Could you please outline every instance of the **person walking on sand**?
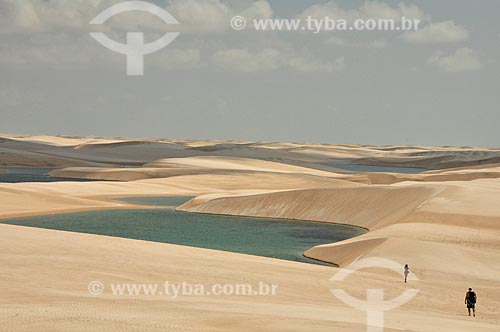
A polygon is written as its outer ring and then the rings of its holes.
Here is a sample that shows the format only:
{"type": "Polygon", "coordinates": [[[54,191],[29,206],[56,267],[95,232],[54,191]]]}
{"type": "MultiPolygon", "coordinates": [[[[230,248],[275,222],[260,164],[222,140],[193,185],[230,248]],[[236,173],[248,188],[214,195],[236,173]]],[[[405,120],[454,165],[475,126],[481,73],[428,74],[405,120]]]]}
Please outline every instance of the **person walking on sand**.
{"type": "Polygon", "coordinates": [[[406,264],[404,268],[405,283],[407,283],[408,276],[410,272],[410,270],[408,264],[406,264]]]}
{"type": "Polygon", "coordinates": [[[466,294],[465,299],[465,303],[467,307],[468,311],[468,315],[471,316],[471,308],[473,313],[474,318],[476,315],[475,310],[475,306],[477,301],[477,297],[476,293],[471,289],[473,288],[469,288],[468,292],[466,294]]]}

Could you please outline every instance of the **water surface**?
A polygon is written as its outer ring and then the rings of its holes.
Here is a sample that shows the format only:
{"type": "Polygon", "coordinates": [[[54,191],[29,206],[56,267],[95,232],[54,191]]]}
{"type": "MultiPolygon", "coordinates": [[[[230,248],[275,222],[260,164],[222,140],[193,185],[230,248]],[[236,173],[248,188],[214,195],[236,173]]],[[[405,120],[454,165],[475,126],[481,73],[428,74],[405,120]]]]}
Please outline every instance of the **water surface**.
{"type": "Polygon", "coordinates": [[[53,168],[23,168],[0,168],[0,183],[9,183],[32,182],[47,182],[70,181],[96,181],[94,180],[86,179],[64,178],[52,177],[48,174],[55,169],[53,168]]]}
{"type": "Polygon", "coordinates": [[[342,162],[323,162],[322,165],[324,165],[353,172],[358,173],[381,172],[391,173],[414,174],[420,173],[429,170],[424,168],[408,167],[384,166],[361,165],[353,164],[342,162]]]}
{"type": "Polygon", "coordinates": [[[188,196],[151,196],[149,197],[127,197],[117,198],[116,200],[127,203],[132,204],[142,205],[149,206],[166,206],[174,207],[179,206],[185,203],[194,197],[188,196]]]}
{"type": "Polygon", "coordinates": [[[144,210],[113,210],[82,212],[0,220],[1,223],[68,231],[112,236],[214,249],[310,263],[320,263],[303,257],[302,253],[313,246],[340,241],[363,234],[365,230],[355,227],[333,224],[260,218],[254,218],[198,214],[180,212],[170,209],[146,209],[144,210]]]}

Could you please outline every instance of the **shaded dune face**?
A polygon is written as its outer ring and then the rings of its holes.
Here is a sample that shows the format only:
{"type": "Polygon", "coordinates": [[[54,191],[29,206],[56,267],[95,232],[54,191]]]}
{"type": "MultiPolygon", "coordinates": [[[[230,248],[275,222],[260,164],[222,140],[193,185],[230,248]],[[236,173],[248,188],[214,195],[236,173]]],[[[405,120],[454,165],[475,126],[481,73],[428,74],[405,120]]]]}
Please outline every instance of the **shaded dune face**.
{"type": "Polygon", "coordinates": [[[304,256],[326,262],[334,263],[341,267],[347,266],[360,257],[373,250],[384,243],[388,239],[384,238],[363,238],[350,241],[344,241],[336,245],[335,244],[316,246],[304,252],[304,256]]]}
{"type": "Polygon", "coordinates": [[[216,213],[239,215],[250,215],[266,217],[292,218],[339,223],[347,223],[374,230],[398,221],[431,197],[439,192],[439,188],[434,188],[422,186],[413,186],[409,188],[375,187],[362,186],[353,188],[323,189],[313,189],[281,192],[254,196],[209,199],[205,201],[200,197],[179,207],[179,209],[193,212],[216,213]]]}

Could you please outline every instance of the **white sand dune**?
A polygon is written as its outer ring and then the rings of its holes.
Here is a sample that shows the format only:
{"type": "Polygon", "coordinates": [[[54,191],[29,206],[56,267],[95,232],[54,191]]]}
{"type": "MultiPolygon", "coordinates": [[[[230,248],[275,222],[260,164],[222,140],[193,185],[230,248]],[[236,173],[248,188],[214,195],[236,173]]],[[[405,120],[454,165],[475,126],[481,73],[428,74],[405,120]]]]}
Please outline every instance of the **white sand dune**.
{"type": "Polygon", "coordinates": [[[231,157],[209,156],[207,157],[175,158],[164,159],[145,165],[147,167],[170,167],[178,165],[186,167],[205,168],[211,169],[234,170],[259,171],[266,172],[276,172],[289,173],[308,174],[329,177],[337,176],[340,174],[333,174],[329,172],[287,164],[264,160],[245,158],[231,157]]]}
{"type": "Polygon", "coordinates": [[[341,303],[328,290],[338,286],[359,298],[366,297],[366,289],[385,289],[387,298],[399,295],[409,287],[419,288],[420,294],[407,304],[385,314],[385,331],[497,332],[500,325],[500,241],[500,182],[498,165],[463,165],[492,159],[497,151],[485,148],[377,147],[373,146],[276,143],[226,142],[12,136],[0,142],[1,164],[10,166],[28,165],[87,166],[91,163],[114,162],[153,163],[145,167],[131,169],[94,167],[72,168],[59,171],[59,175],[107,177],[128,182],[68,182],[0,184],[0,218],[80,210],[139,207],[111,200],[120,196],[177,195],[197,197],[179,208],[185,211],[271,217],[351,224],[369,229],[365,235],[337,243],[321,245],[308,250],[304,255],[345,266],[358,259],[377,256],[408,264],[420,281],[405,285],[398,274],[380,269],[362,270],[338,285],[328,281],[339,270],[335,268],[197,248],[0,224],[2,263],[0,267],[0,330],[11,331],[184,331],[327,331],[356,332],[366,330],[364,313],[341,303]],[[173,300],[161,296],[112,296],[109,283],[163,283],[168,280],[173,283],[271,283],[279,285],[277,296],[182,296],[173,300]],[[441,170],[412,175],[391,173],[343,174],[305,167],[309,163],[328,161],[332,158],[391,158],[391,165],[408,165],[408,158],[417,158],[431,167],[443,165],[440,156],[452,156],[459,169],[441,170]],[[468,287],[474,287],[479,296],[478,318],[466,318],[463,298],[468,287]],[[106,291],[98,297],[88,294],[88,283],[95,280],[103,282],[106,291]]]}
{"type": "Polygon", "coordinates": [[[139,168],[116,168],[72,167],[52,171],[51,175],[55,177],[78,178],[105,180],[132,181],[141,179],[158,178],[164,178],[183,175],[208,174],[226,174],[248,172],[262,172],[300,174],[304,174],[327,177],[343,178],[342,174],[310,168],[264,160],[247,158],[216,156],[194,156],[196,157],[174,158],[161,159],[147,164],[139,168]]]}
{"type": "MultiPolygon", "coordinates": [[[[61,329],[77,331],[101,330],[106,331],[180,331],[185,330],[208,331],[253,331],[257,328],[266,331],[364,331],[364,314],[342,304],[329,293],[328,289],[335,286],[329,280],[337,270],[331,268],[230,253],[171,245],[91,235],[0,225],[4,239],[0,244],[1,256],[13,263],[2,267],[2,301],[8,305],[2,306],[0,313],[2,328],[7,331],[50,331],[61,329]],[[162,283],[166,280],[172,283],[186,281],[208,285],[240,282],[255,285],[262,281],[279,285],[277,296],[244,297],[240,296],[187,296],[170,299],[163,296],[146,296],[124,297],[111,296],[110,283],[123,282],[162,283]],[[87,284],[97,279],[105,285],[105,293],[99,297],[88,295],[87,284]]],[[[494,312],[486,316],[486,305],[496,305],[485,301],[495,300],[495,293],[485,294],[480,317],[473,321],[459,314],[463,311],[461,285],[448,283],[449,287],[441,287],[442,284],[424,276],[424,280],[417,285],[425,292],[402,308],[388,313],[385,318],[386,331],[436,331],[495,331],[497,322],[494,312]]],[[[388,296],[398,295],[405,289],[398,276],[374,271],[358,273],[341,284],[355,296],[369,285],[389,289],[388,296]]]]}
{"type": "MultiPolygon", "coordinates": [[[[474,284],[476,288],[484,289],[487,293],[484,305],[488,316],[493,319],[500,300],[500,266],[496,263],[500,261],[500,206],[496,203],[500,194],[500,180],[481,179],[476,181],[444,183],[430,183],[423,186],[410,183],[401,183],[395,186],[366,186],[359,188],[301,190],[257,195],[243,197],[217,198],[205,201],[189,202],[179,208],[183,210],[199,212],[267,216],[346,223],[369,228],[370,232],[357,238],[333,244],[318,246],[306,251],[305,256],[345,266],[362,257],[380,256],[401,262],[410,263],[424,283],[435,283],[436,288],[448,287],[465,288],[467,284],[474,284]]],[[[436,301],[435,310],[443,310],[446,301],[436,301]]],[[[427,303],[427,307],[434,307],[433,303],[427,303]]]]}
{"type": "Polygon", "coordinates": [[[263,172],[244,172],[240,173],[181,175],[168,178],[143,180],[126,182],[69,182],[0,184],[1,209],[0,218],[7,216],[28,215],[40,213],[86,210],[100,208],[126,207],[128,205],[108,201],[113,197],[136,196],[159,196],[184,195],[191,196],[215,193],[222,195],[233,195],[241,193],[258,192],[271,192],[301,188],[342,187],[355,185],[354,183],[342,180],[302,174],[294,174],[263,172]]]}
{"type": "Polygon", "coordinates": [[[350,224],[370,229],[376,229],[398,221],[442,189],[438,187],[412,185],[404,187],[376,186],[367,186],[327,189],[314,189],[298,190],[234,198],[219,198],[206,201],[189,202],[179,207],[180,210],[196,212],[267,217],[272,217],[341,223],[350,224]]]}

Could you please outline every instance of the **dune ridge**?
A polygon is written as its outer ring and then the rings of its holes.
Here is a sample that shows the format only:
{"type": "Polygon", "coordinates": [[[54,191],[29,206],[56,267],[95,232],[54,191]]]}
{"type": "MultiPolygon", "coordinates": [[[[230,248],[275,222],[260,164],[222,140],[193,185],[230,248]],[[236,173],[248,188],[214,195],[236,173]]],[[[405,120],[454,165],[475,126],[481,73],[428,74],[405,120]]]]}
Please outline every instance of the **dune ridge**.
{"type": "Polygon", "coordinates": [[[314,189],[298,190],[257,195],[243,197],[219,198],[213,198],[204,202],[202,197],[198,197],[196,201],[189,201],[176,209],[183,211],[266,217],[275,217],[287,219],[296,219],[349,224],[373,230],[398,221],[423,203],[439,191],[437,188],[412,185],[414,186],[395,188],[387,186],[369,186],[328,189],[314,189]]]}

